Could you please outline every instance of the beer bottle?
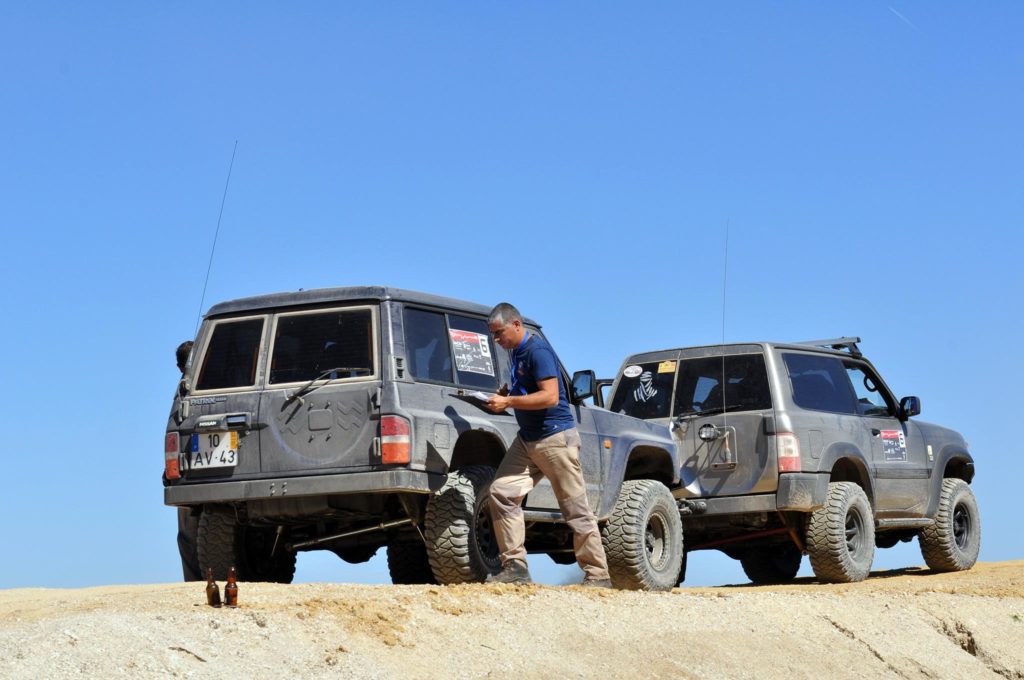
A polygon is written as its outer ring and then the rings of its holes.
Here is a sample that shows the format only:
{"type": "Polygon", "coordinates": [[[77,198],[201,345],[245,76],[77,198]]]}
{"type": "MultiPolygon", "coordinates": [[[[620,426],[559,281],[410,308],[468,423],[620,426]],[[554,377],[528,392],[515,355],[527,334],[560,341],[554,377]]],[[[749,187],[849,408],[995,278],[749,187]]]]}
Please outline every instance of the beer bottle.
{"type": "Polygon", "coordinates": [[[220,590],[213,577],[212,567],[208,567],[207,572],[207,578],[206,595],[208,605],[214,607],[220,607],[221,603],[220,590]]]}
{"type": "Polygon", "coordinates": [[[238,591],[236,569],[232,566],[229,570],[227,581],[224,592],[225,596],[225,604],[229,607],[237,607],[237,599],[238,591]]]}

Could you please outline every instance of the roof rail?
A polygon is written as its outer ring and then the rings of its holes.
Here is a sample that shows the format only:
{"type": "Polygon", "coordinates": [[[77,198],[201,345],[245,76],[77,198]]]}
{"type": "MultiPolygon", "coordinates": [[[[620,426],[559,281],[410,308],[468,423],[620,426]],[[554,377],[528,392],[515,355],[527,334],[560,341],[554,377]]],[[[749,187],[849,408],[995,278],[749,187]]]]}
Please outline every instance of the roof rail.
{"type": "Polygon", "coordinates": [[[816,340],[812,341],[803,341],[796,344],[830,348],[836,350],[845,350],[854,356],[863,356],[857,345],[862,339],[859,337],[840,337],[842,338],[816,340]]]}

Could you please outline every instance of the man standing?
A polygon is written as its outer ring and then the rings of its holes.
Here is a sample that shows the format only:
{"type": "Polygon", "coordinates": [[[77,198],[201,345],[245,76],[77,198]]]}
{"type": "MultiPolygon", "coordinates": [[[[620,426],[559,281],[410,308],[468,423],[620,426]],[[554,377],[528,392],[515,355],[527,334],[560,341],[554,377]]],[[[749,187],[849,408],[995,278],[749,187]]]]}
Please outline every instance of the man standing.
{"type": "Polygon", "coordinates": [[[486,580],[498,583],[531,583],[525,548],[525,526],[521,504],[542,476],[550,481],[564,518],[574,534],[574,550],[579,564],[585,574],[584,586],[611,587],[606,559],[596,518],[589,506],[579,458],[580,440],[570,408],[555,352],[544,339],[526,329],[519,311],[509,303],[501,303],[493,308],[488,319],[489,329],[498,345],[511,352],[511,379],[507,390],[503,387],[487,404],[496,414],[512,407],[520,428],[519,434],[502,461],[490,489],[490,502],[493,527],[500,551],[502,570],[486,580]]]}

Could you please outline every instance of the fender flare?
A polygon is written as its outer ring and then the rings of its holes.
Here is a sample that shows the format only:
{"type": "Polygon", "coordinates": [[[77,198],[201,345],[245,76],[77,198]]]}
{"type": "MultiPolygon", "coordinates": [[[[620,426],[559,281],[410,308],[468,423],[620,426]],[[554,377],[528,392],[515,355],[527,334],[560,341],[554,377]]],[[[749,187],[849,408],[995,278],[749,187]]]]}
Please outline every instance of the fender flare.
{"type": "Polygon", "coordinates": [[[673,456],[673,451],[665,447],[665,442],[649,439],[631,437],[618,442],[626,447],[626,454],[622,456],[613,456],[609,467],[604,476],[605,481],[598,507],[593,509],[599,519],[605,519],[611,512],[617,502],[629,463],[640,448],[653,453],[657,458],[664,461],[665,473],[669,478],[666,486],[670,488],[678,484],[680,477],[680,468],[677,451],[673,456]]]}
{"type": "Polygon", "coordinates": [[[934,517],[937,511],[943,482],[946,477],[946,471],[950,464],[957,465],[959,474],[952,474],[951,477],[959,478],[970,484],[974,476],[974,460],[970,453],[963,447],[959,445],[948,445],[940,450],[935,459],[929,484],[929,498],[926,517],[934,517]]]}
{"type": "Polygon", "coordinates": [[[849,462],[856,470],[860,478],[846,481],[856,481],[861,485],[873,509],[875,505],[874,494],[874,469],[869,460],[857,446],[843,442],[837,442],[827,447],[822,453],[819,469],[822,473],[833,475],[836,465],[842,462],[849,462]]]}

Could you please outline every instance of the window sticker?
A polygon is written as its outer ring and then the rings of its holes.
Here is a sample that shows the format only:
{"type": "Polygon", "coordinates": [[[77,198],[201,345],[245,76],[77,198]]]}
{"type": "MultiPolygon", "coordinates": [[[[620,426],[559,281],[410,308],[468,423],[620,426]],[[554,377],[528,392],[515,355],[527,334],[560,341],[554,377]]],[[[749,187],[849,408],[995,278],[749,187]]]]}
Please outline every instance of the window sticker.
{"type": "Polygon", "coordinates": [[[490,351],[487,335],[472,332],[453,329],[449,329],[450,336],[455,357],[457,371],[477,373],[485,375],[494,376],[494,366],[490,351]]]}
{"type": "Polygon", "coordinates": [[[642,373],[642,368],[638,365],[630,365],[623,370],[623,375],[628,378],[634,378],[638,376],[642,373]]]}
{"type": "Polygon", "coordinates": [[[658,373],[671,373],[675,371],[676,367],[676,361],[669,360],[660,362],[658,366],[658,373]]]}
{"type": "Polygon", "coordinates": [[[658,395],[658,390],[653,381],[653,374],[649,371],[644,371],[640,377],[640,385],[633,391],[633,396],[636,403],[644,403],[658,395]]]}
{"type": "Polygon", "coordinates": [[[881,430],[882,447],[885,460],[890,462],[899,461],[907,461],[907,453],[905,437],[901,430],[881,430]]]}

